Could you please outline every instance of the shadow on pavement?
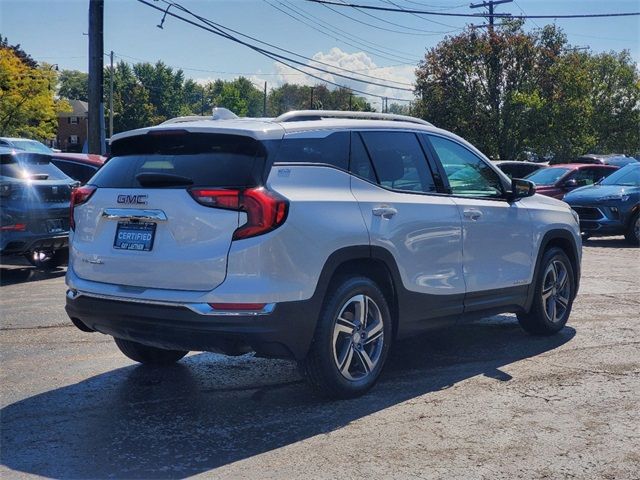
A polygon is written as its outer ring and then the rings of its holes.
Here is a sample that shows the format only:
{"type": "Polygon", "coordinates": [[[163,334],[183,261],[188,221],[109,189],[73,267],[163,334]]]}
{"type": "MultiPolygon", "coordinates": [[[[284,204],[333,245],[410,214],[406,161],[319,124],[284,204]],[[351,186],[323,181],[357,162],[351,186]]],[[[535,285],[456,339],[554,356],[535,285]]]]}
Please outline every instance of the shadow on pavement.
{"type": "Polygon", "coordinates": [[[353,421],[413,398],[444,389],[473,376],[484,375],[507,383],[512,377],[499,370],[502,366],[555,349],[574,338],[575,330],[567,327],[554,337],[531,337],[522,332],[511,316],[498,317],[398,343],[380,382],[367,396],[349,401],[329,401],[313,397],[288,363],[245,356],[229,360],[209,354],[191,355],[175,366],[163,369],[134,366],[113,370],[71,385],[30,397],[3,408],[0,412],[2,438],[1,463],[11,469],[55,478],[175,478],[198,474],[324,433],[339,429],[353,421]]]}
{"type": "Polygon", "coordinates": [[[0,286],[22,283],[49,279],[63,277],[66,273],[66,268],[60,268],[53,270],[40,270],[33,267],[27,267],[23,268],[0,268],[0,286]]]}
{"type": "Polygon", "coordinates": [[[588,239],[583,241],[583,246],[586,247],[611,248],[639,248],[633,245],[626,241],[624,237],[591,237],[588,239]]]}

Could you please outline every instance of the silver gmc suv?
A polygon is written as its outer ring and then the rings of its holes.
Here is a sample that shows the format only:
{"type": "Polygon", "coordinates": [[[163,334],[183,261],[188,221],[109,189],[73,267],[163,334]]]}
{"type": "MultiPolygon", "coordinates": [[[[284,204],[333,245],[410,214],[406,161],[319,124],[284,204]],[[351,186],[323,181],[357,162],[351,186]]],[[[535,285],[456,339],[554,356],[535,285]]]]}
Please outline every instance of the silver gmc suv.
{"type": "Polygon", "coordinates": [[[78,329],[111,335],[124,355],[141,363],[166,364],[177,361],[191,351],[212,351],[235,355],[253,351],[259,356],[296,359],[313,389],[325,395],[342,398],[362,395],[377,382],[393,340],[477,317],[506,312],[516,313],[521,326],[531,334],[550,335],[562,329],[568,319],[580,279],[581,241],[577,219],[566,203],[536,194],[533,183],[504,176],[481,152],[459,137],[416,118],[372,113],[320,111],[293,111],[274,119],[239,118],[219,108],[211,118],[181,117],[153,127],[122,133],[112,138],[110,159],[88,184],[73,191],[66,311],[78,329]]]}

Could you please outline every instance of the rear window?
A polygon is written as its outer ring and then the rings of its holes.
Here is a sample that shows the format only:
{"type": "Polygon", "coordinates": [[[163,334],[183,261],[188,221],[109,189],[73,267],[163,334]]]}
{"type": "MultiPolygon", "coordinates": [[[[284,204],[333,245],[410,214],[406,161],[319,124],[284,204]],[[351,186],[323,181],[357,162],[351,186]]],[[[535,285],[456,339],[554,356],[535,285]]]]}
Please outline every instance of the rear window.
{"type": "Polygon", "coordinates": [[[182,132],[164,132],[163,135],[143,135],[115,141],[112,145],[112,156],[92,179],[91,184],[105,188],[142,188],[136,177],[141,174],[157,174],[181,177],[191,180],[193,186],[242,187],[260,185],[263,180],[266,156],[266,150],[261,143],[249,137],[239,135],[217,134],[205,134],[182,132]]]}
{"type": "Polygon", "coordinates": [[[50,163],[50,157],[46,155],[19,153],[21,154],[5,154],[1,155],[0,168],[0,176],[19,179],[42,180],[70,180],[69,177],[54,165],[50,163]]]}

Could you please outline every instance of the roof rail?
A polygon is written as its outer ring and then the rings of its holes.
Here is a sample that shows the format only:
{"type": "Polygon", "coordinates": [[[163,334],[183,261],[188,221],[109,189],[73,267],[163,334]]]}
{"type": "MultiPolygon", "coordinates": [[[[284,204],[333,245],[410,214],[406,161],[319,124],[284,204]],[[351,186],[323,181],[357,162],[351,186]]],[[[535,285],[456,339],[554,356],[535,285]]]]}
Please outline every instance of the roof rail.
{"type": "Polygon", "coordinates": [[[349,111],[321,110],[298,110],[288,112],[281,115],[274,119],[275,122],[284,122],[299,121],[318,120],[324,118],[366,119],[373,120],[378,120],[401,121],[425,125],[430,126],[434,125],[422,119],[404,115],[373,112],[349,111]]]}
{"type": "Polygon", "coordinates": [[[211,116],[199,116],[197,115],[183,116],[170,119],[163,122],[160,125],[189,122],[195,121],[210,120],[218,120],[235,119],[240,118],[229,110],[225,108],[215,107],[217,108],[213,108],[211,116]]]}

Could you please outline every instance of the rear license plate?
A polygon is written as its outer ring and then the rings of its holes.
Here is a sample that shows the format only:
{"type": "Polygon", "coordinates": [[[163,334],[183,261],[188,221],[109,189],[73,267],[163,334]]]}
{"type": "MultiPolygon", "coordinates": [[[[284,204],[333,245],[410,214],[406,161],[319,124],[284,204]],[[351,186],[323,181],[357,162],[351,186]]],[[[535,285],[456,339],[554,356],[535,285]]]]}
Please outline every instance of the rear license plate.
{"type": "Polygon", "coordinates": [[[48,233],[62,233],[66,231],[64,223],[65,222],[61,219],[52,219],[46,221],[48,233]]]}
{"type": "Polygon", "coordinates": [[[151,222],[136,223],[134,222],[118,222],[114,244],[114,248],[118,249],[142,251],[151,251],[155,236],[156,224],[151,222]]]}

